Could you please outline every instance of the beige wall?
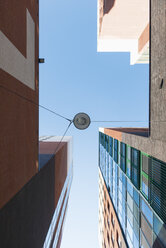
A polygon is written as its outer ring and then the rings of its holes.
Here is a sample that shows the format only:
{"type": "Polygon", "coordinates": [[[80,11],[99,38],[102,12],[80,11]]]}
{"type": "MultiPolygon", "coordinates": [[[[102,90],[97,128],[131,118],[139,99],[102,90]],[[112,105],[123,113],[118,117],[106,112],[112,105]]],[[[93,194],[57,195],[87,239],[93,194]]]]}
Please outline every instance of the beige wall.
{"type": "Polygon", "coordinates": [[[146,43],[140,43],[141,42],[140,38],[149,23],[149,0],[128,0],[124,1],[118,0],[106,0],[105,3],[99,0],[98,7],[99,8],[98,15],[98,43],[97,48],[98,52],[131,52],[131,64],[134,64],[139,58],[141,53],[139,49],[142,44],[143,44],[141,51],[143,52],[143,46],[146,46],[149,40],[149,33],[147,32],[145,33],[143,41],[146,43]]]}

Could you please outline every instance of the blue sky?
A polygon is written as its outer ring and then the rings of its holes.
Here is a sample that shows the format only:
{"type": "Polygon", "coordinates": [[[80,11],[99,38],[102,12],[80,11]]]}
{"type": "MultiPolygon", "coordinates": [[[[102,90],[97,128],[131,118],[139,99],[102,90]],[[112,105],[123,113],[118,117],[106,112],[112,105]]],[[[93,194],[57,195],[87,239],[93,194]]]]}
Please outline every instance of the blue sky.
{"type": "MultiPolygon", "coordinates": [[[[97,0],[93,1],[86,0],[82,1],[70,0],[71,1],[49,0],[40,0],[40,57],[45,57],[45,64],[40,64],[40,104],[41,104],[71,119],[79,112],[85,112],[90,115],[92,120],[131,120],[135,121],[144,120],[148,120],[149,101],[148,97],[148,65],[138,65],[130,66],[130,57],[129,53],[97,53],[97,0]]],[[[61,248],[98,248],[98,127],[147,126],[148,123],[122,123],[92,123],[87,130],[80,131],[71,126],[67,134],[73,136],[73,150],[74,176],[70,196],[67,216],[63,236],[61,248]]],[[[40,109],[40,135],[62,135],[67,127],[68,122],[44,110],[40,109]]]]}

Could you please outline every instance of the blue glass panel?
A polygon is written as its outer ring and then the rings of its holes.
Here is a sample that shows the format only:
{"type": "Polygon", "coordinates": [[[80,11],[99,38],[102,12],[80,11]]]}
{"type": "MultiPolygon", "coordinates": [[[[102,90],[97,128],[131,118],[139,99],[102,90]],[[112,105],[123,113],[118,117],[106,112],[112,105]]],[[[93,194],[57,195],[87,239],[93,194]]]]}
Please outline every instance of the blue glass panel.
{"type": "Polygon", "coordinates": [[[134,195],[133,196],[134,200],[138,207],[139,207],[139,194],[134,188],[134,195]]]}
{"type": "Polygon", "coordinates": [[[134,233],[134,248],[139,248],[139,241],[136,237],[134,233]]]}
{"type": "Polygon", "coordinates": [[[122,182],[119,177],[119,189],[122,193],[122,182]]]}
{"type": "MultiPolygon", "coordinates": [[[[133,229],[128,219],[127,219],[127,230],[130,237],[131,241],[133,241],[133,229]]],[[[133,242],[132,243],[133,243],[133,242]]]]}
{"type": "Polygon", "coordinates": [[[152,225],[153,221],[153,214],[151,210],[142,198],[141,200],[141,209],[144,215],[151,225],[152,225]]]}
{"type": "Polygon", "coordinates": [[[133,187],[131,183],[130,184],[129,180],[127,180],[127,190],[132,197],[133,197],[133,187]]]}
{"type": "Polygon", "coordinates": [[[146,184],[142,181],[142,191],[148,198],[148,188],[146,184]]]}
{"type": "Polygon", "coordinates": [[[129,248],[133,248],[133,242],[132,242],[128,233],[127,231],[127,240],[129,247],[129,248]]]}

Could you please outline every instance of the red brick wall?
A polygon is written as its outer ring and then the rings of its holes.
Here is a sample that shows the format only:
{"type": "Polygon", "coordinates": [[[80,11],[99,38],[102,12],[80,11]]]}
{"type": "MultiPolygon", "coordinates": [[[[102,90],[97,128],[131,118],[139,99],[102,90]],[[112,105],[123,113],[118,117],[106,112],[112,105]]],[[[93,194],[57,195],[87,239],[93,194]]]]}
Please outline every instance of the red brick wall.
{"type": "Polygon", "coordinates": [[[29,99],[37,104],[38,102],[38,47],[39,49],[38,40],[38,0],[6,0],[4,1],[0,1],[0,30],[21,53],[22,55],[26,57],[26,10],[27,8],[35,24],[35,90],[34,90],[27,86],[5,71],[0,68],[0,128],[1,130],[0,141],[0,208],[12,198],[37,171],[38,167],[38,107],[30,102],[22,98],[18,95],[29,99]]]}
{"type": "Polygon", "coordinates": [[[125,248],[127,247],[124,239],[120,225],[113,206],[108,192],[105,184],[103,179],[102,178],[103,183],[104,199],[104,235],[103,233],[104,242],[106,246],[106,248],[119,248],[117,240],[117,232],[119,236],[122,243],[122,247],[120,248],[125,248]],[[114,238],[114,244],[113,244],[111,236],[111,232],[113,234],[114,238]],[[111,218],[111,214],[113,216],[114,222],[114,226],[112,223],[111,218]],[[108,241],[108,237],[106,236],[109,236],[109,243],[108,241]],[[108,220],[109,222],[111,224],[108,224],[108,220]],[[108,209],[108,205],[109,203],[109,207],[108,209]]]}

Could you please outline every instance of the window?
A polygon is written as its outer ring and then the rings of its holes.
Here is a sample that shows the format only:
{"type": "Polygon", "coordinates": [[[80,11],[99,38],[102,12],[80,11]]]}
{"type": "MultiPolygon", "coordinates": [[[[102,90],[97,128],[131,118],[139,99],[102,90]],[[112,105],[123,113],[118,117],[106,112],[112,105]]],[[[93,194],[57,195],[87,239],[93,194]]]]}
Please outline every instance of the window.
{"type": "Polygon", "coordinates": [[[114,229],[114,227],[115,221],[113,217],[113,214],[111,212],[111,222],[114,229]]]}
{"type": "Polygon", "coordinates": [[[111,238],[113,246],[114,246],[114,236],[112,230],[111,232],[111,238]]]}
{"type": "Polygon", "coordinates": [[[127,191],[127,203],[130,208],[130,209],[133,213],[133,200],[129,193],[127,191]]]}
{"type": "Polygon", "coordinates": [[[110,205],[108,201],[107,200],[107,205],[108,213],[110,210],[110,205]]]}
{"type": "Polygon", "coordinates": [[[127,180],[127,190],[132,197],[133,197],[133,187],[129,180],[127,180]]]}
{"type": "Polygon", "coordinates": [[[144,237],[145,235],[147,241],[148,241],[150,247],[152,247],[153,241],[153,233],[151,227],[148,223],[144,216],[143,215],[142,213],[141,215],[141,231],[144,233],[144,237]]]}
{"type": "Polygon", "coordinates": [[[147,176],[142,174],[141,177],[141,182],[142,180],[141,186],[141,190],[145,197],[148,199],[148,190],[149,192],[148,183],[148,177],[147,176]]]}
{"type": "Polygon", "coordinates": [[[128,220],[127,221],[127,232],[129,235],[131,241],[133,241],[133,228],[128,220]]]}
{"type": "Polygon", "coordinates": [[[129,161],[127,161],[127,175],[130,179],[131,177],[131,162],[129,161]]]}
{"type": "Polygon", "coordinates": [[[148,205],[147,205],[143,199],[141,199],[141,208],[142,212],[151,225],[152,225],[153,221],[153,214],[151,210],[148,205]]]}
{"type": "Polygon", "coordinates": [[[114,139],[114,160],[117,164],[118,162],[118,140],[114,139]]]}
{"type": "Polygon", "coordinates": [[[137,205],[139,208],[139,194],[134,188],[134,198],[133,196],[134,200],[134,201],[137,205]]]}
{"type": "Polygon", "coordinates": [[[109,137],[109,153],[112,158],[113,155],[113,138],[111,137],[109,137]]]}
{"type": "Polygon", "coordinates": [[[110,223],[109,216],[107,216],[107,220],[108,228],[110,228],[110,223]]]}
{"type": "Polygon", "coordinates": [[[150,163],[149,169],[150,187],[150,191],[149,198],[150,204],[152,207],[162,220],[162,221],[166,223],[166,203],[165,205],[166,197],[166,163],[163,162],[153,158],[151,158],[150,163]]]}
{"type": "Polygon", "coordinates": [[[133,226],[133,214],[130,209],[131,208],[127,207],[127,217],[130,222],[131,226],[133,226]]]}
{"type": "Polygon", "coordinates": [[[134,216],[137,222],[139,223],[139,209],[135,203],[134,201],[134,209],[133,213],[134,211],[134,216]]]}
{"type": "Polygon", "coordinates": [[[142,171],[146,173],[148,176],[149,172],[149,168],[148,170],[149,166],[149,157],[142,153],[141,155],[142,161],[142,171]]]}
{"type": "Polygon", "coordinates": [[[134,223],[133,227],[135,236],[136,236],[137,240],[139,240],[139,225],[135,219],[134,217],[134,223]]]}
{"type": "Polygon", "coordinates": [[[150,162],[148,155],[144,153],[141,153],[141,191],[147,200],[149,197],[148,198],[149,190],[149,175],[148,177],[149,171],[149,160],[150,162]]]}
{"type": "Polygon", "coordinates": [[[140,153],[137,149],[133,148],[131,148],[131,166],[132,164],[131,169],[131,179],[136,188],[140,189],[139,188],[139,180],[140,174],[139,176],[140,172],[139,174],[140,170],[140,161],[139,156],[140,158],[140,153]]]}
{"type": "Polygon", "coordinates": [[[110,244],[110,240],[108,232],[107,233],[107,238],[108,244],[110,244]]]}
{"type": "Polygon", "coordinates": [[[150,247],[145,237],[144,236],[144,235],[141,231],[141,248],[145,248],[143,247],[147,248],[151,248],[150,247]]]}
{"type": "Polygon", "coordinates": [[[162,223],[162,222],[154,213],[153,224],[153,228],[155,233],[157,237],[163,245],[165,248],[166,246],[166,224],[162,223]]]}
{"type": "Polygon", "coordinates": [[[118,141],[118,163],[120,166],[121,153],[121,147],[120,143],[122,142],[118,141]]]}
{"type": "Polygon", "coordinates": [[[120,160],[120,166],[124,173],[126,172],[126,145],[125,144],[121,142],[121,150],[120,155],[121,153],[120,160]]]}
{"type": "Polygon", "coordinates": [[[139,248],[139,237],[137,240],[137,238],[134,233],[134,248],[139,248]]]}
{"type": "Polygon", "coordinates": [[[126,172],[128,177],[131,178],[131,147],[127,145],[126,148],[127,153],[126,160],[126,167],[127,165],[126,172]]]}
{"type": "Polygon", "coordinates": [[[116,240],[119,248],[123,247],[122,246],[122,242],[119,234],[118,235],[118,230],[117,232],[117,240],[116,240]]]}

